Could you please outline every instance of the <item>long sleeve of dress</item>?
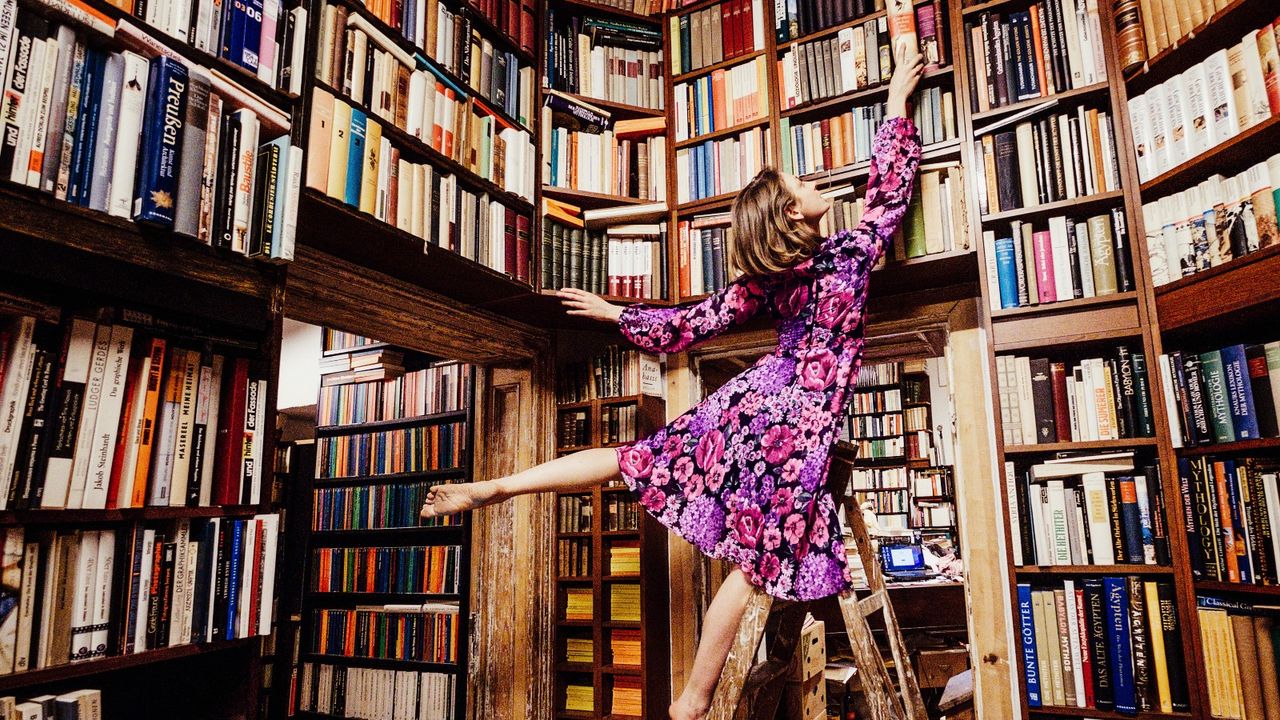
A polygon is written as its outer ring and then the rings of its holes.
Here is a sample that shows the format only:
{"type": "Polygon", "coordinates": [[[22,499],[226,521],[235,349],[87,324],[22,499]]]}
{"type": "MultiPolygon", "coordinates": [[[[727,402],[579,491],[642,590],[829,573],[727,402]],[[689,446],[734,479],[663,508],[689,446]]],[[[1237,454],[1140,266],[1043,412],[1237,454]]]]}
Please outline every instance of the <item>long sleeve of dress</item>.
{"type": "Polygon", "coordinates": [[[833,255],[838,266],[851,259],[860,251],[866,255],[866,267],[873,267],[885,250],[902,221],[910,201],[919,165],[921,146],[918,132],[911,120],[903,117],[887,119],[880,127],[873,143],[871,165],[863,213],[857,227],[850,233],[840,233],[830,238],[820,253],[833,255]]]}
{"type": "Polygon", "coordinates": [[[679,352],[697,343],[715,336],[752,318],[769,305],[772,294],[772,285],[758,277],[740,277],[704,299],[669,307],[658,307],[641,304],[628,306],[621,313],[618,323],[623,335],[631,342],[643,350],[651,352],[679,352]]]}

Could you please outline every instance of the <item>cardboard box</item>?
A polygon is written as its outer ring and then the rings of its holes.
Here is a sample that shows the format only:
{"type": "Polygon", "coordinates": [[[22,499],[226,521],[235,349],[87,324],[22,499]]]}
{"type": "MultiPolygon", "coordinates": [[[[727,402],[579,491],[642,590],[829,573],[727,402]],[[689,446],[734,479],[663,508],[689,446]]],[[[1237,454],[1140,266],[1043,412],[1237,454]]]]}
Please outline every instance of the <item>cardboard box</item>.
{"type": "Polygon", "coordinates": [[[789,679],[798,682],[806,681],[816,676],[821,676],[826,666],[825,625],[823,621],[815,621],[806,625],[802,630],[795,657],[792,662],[789,673],[789,679]]]}
{"type": "Polygon", "coordinates": [[[821,670],[817,675],[804,682],[788,682],[785,689],[784,698],[786,710],[784,716],[793,720],[825,720],[827,716],[827,701],[826,682],[821,670]]]}
{"type": "Polygon", "coordinates": [[[969,666],[969,658],[967,650],[960,648],[953,649],[921,650],[917,656],[916,668],[918,684],[922,688],[938,688],[945,687],[950,678],[967,670],[969,666]]]}

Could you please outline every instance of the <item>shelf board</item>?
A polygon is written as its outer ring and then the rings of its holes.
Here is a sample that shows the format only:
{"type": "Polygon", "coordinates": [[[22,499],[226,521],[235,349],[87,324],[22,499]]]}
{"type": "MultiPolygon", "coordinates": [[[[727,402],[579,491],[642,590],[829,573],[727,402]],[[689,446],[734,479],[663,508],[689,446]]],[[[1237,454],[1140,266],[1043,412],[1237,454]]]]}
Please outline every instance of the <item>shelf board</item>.
{"type": "Polygon", "coordinates": [[[557,538],[568,539],[577,539],[590,538],[594,534],[590,531],[557,531],[557,538]]]}
{"type": "Polygon", "coordinates": [[[302,656],[304,662],[327,663],[380,669],[424,671],[428,672],[453,673],[465,672],[465,668],[461,668],[455,663],[449,663],[396,659],[356,657],[318,653],[304,652],[302,656]]]}
{"type": "Polygon", "coordinates": [[[543,184],[542,189],[542,194],[586,209],[602,208],[623,205],[634,205],[645,204],[654,201],[650,200],[604,193],[600,193],[548,185],[543,184]]]}
{"type": "Polygon", "coordinates": [[[1257,595],[1280,596],[1280,586],[1274,585],[1258,585],[1211,581],[1197,581],[1193,583],[1196,591],[1220,592],[1226,592],[1257,595]]]}
{"type": "MultiPolygon", "coordinates": [[[[594,583],[594,578],[589,575],[587,576],[564,576],[556,578],[556,582],[562,584],[590,584],[594,583]]],[[[585,534],[590,535],[590,533],[585,534]]]]}
{"type": "Polygon", "coordinates": [[[962,9],[962,15],[966,17],[1002,7],[1010,4],[1016,0],[987,0],[986,2],[982,2],[967,6],[962,9]]]}
{"type": "Polygon", "coordinates": [[[1280,438],[1258,438],[1260,439],[1245,440],[1226,443],[1219,443],[1189,447],[1175,448],[1175,452],[1180,456],[1225,455],[1263,451],[1275,451],[1280,450],[1280,438]]]}
{"type": "Polygon", "coordinates": [[[1074,451],[1116,450],[1143,447],[1153,447],[1157,445],[1157,438],[1129,438],[1117,440],[1077,441],[1034,444],[1028,445],[1006,445],[1004,451],[1006,455],[1022,455],[1047,454],[1059,452],[1074,451]]]}
{"type": "MultiPolygon", "coordinates": [[[[634,530],[606,530],[601,532],[601,536],[608,538],[637,538],[641,532],[637,529],[634,530]]],[[[626,488],[621,488],[621,490],[626,491],[626,488]]]]}
{"type": "Polygon", "coordinates": [[[311,607],[344,607],[361,604],[411,604],[415,603],[459,601],[461,597],[458,593],[382,592],[325,592],[307,589],[304,603],[311,607]]]}
{"type": "MultiPolygon", "coordinates": [[[[1128,326],[1050,336],[1002,339],[996,336],[994,346],[996,352],[1002,354],[1013,352],[1054,347],[1075,346],[1083,344],[1106,343],[1124,339],[1141,340],[1142,328],[1135,324],[1128,326]]],[[[1043,318],[1036,318],[1035,321],[1043,321],[1043,318]]],[[[1136,308],[1133,313],[1136,317],[1136,308]]]]}
{"type": "Polygon", "coordinates": [[[642,670],[641,666],[635,666],[611,664],[612,665],[606,665],[601,668],[602,673],[609,675],[619,675],[638,676],[642,674],[642,670]]]}
{"type": "MultiPolygon", "coordinates": [[[[573,93],[563,90],[555,89],[556,92],[608,111],[615,119],[622,118],[642,118],[665,117],[665,110],[660,108],[652,108],[633,105],[616,101],[603,99],[577,93],[573,93]]],[[[551,88],[542,87],[544,93],[551,88]]]]}
{"type": "Polygon", "coordinates": [[[263,506],[224,506],[190,507],[152,507],[117,509],[39,509],[6,511],[0,512],[0,526],[70,524],[99,524],[178,519],[185,518],[241,517],[264,512],[263,506]]]}
{"type": "MultiPolygon", "coordinates": [[[[765,50],[758,50],[705,66],[687,73],[675,74],[668,78],[668,82],[673,85],[690,81],[704,76],[708,76],[716,70],[727,69],[734,66],[747,63],[765,55],[765,50]]],[[[714,0],[713,4],[723,1],[721,0],[714,0]]]]}
{"type": "Polygon", "coordinates": [[[679,203],[676,208],[679,215],[689,215],[703,213],[715,213],[728,211],[740,190],[735,190],[729,192],[694,200],[679,203]]]}
{"type": "MultiPolygon", "coordinates": [[[[972,114],[972,122],[975,126],[986,121],[1000,118],[1052,100],[1057,100],[1059,105],[1066,102],[1096,95],[1105,95],[1109,89],[1109,85],[1106,81],[1055,93],[1051,95],[1010,103],[1006,105],[972,114]]],[[[981,136],[981,127],[974,133],[981,136]]]]}
{"type": "Polygon", "coordinates": [[[1224,8],[1216,12],[1184,37],[1149,59],[1126,77],[1129,97],[1137,95],[1187,69],[1219,49],[1228,47],[1240,41],[1241,31],[1260,27],[1276,18],[1276,7],[1273,0],[1233,0],[1224,8]]]}
{"type": "MultiPolygon", "coordinates": [[[[816,115],[834,108],[848,110],[853,104],[860,104],[869,99],[881,96],[887,96],[889,85],[888,81],[870,87],[857,89],[790,108],[783,109],[780,113],[780,117],[789,117],[816,115]]],[[[919,81],[923,83],[936,78],[949,76],[953,74],[953,66],[944,66],[924,73],[919,81]]]]}
{"type": "Polygon", "coordinates": [[[372,546],[380,545],[393,546],[416,541],[429,541],[433,544],[438,544],[442,540],[462,541],[465,525],[454,526],[420,527],[368,530],[357,530],[311,531],[313,547],[372,546]]]}
{"type": "Polygon", "coordinates": [[[1145,200],[1157,199],[1178,191],[1193,187],[1210,175],[1219,173],[1230,176],[1257,163],[1267,148],[1274,148],[1280,145],[1280,114],[1269,118],[1241,132],[1195,157],[1141,184],[1139,190],[1145,200]]]}
{"type": "Polygon", "coordinates": [[[563,672],[581,674],[588,674],[592,673],[594,668],[592,663],[574,662],[562,661],[555,664],[556,671],[563,672]]]}
{"type": "MultiPolygon", "coordinates": [[[[872,164],[868,161],[851,164],[829,170],[816,171],[802,175],[800,179],[814,182],[820,187],[825,189],[839,185],[849,184],[853,179],[869,176],[872,164]]],[[[962,143],[958,138],[931,144],[922,148],[920,161],[922,165],[937,160],[958,154],[962,143]]]]}
{"type": "Polygon", "coordinates": [[[998,222],[1015,220],[1032,221],[1045,219],[1051,216],[1068,214],[1082,217],[1113,205],[1121,204],[1124,200],[1123,190],[1116,190],[1070,199],[1035,205],[983,215],[981,221],[984,226],[998,222]]]}
{"type": "MultiPolygon", "coordinates": [[[[1273,246],[1155,288],[1156,314],[1162,332],[1188,335],[1204,333],[1214,338],[1240,330],[1255,331],[1274,326],[1280,312],[1280,284],[1274,281],[1280,274],[1280,246],[1273,246]]],[[[1275,339],[1269,334],[1262,339],[1275,339]]]]}
{"type": "Polygon", "coordinates": [[[219,641],[211,643],[183,645],[146,651],[128,655],[121,655],[83,662],[65,664],[34,670],[0,676],[0,692],[6,692],[80,678],[84,678],[155,663],[167,662],[198,655],[245,647],[257,641],[256,637],[219,641]]]}
{"type": "Polygon", "coordinates": [[[1058,302],[1033,305],[996,310],[991,312],[992,320],[996,322],[1008,318],[1047,315],[1076,311],[1082,308],[1090,308],[1105,305],[1137,303],[1137,291],[1130,291],[1088,298],[1075,299],[1058,302]]]}
{"type": "Polygon", "coordinates": [[[330,478],[316,478],[313,483],[318,487],[329,487],[354,484],[387,484],[395,481],[440,478],[465,474],[470,470],[467,466],[411,472],[330,478]]]}
{"type": "Polygon", "coordinates": [[[1053,566],[1029,566],[1015,567],[1015,573],[1021,575],[1065,575],[1069,576],[1082,575],[1168,575],[1174,572],[1173,567],[1141,564],[1115,564],[1113,565],[1075,565],[1053,566]]]}
{"type": "Polygon", "coordinates": [[[625,10],[586,0],[556,0],[554,1],[567,6],[579,8],[585,11],[600,13],[644,23],[659,24],[662,19],[625,10]]]}
{"type": "Polygon", "coordinates": [[[1099,710],[1092,708],[1082,708],[1062,706],[1043,706],[1029,708],[1030,715],[1039,716],[1049,716],[1090,718],[1094,720],[1136,720],[1190,720],[1193,716],[1189,713],[1175,713],[1141,712],[1133,714],[1099,710]]]}
{"type": "Polygon", "coordinates": [[[462,409],[411,417],[344,425],[325,425],[317,426],[316,431],[317,436],[329,436],[389,429],[402,428],[451,421],[466,421],[468,410],[462,409]]]}
{"type": "Polygon", "coordinates": [[[673,146],[676,150],[723,138],[769,124],[770,119],[767,115],[759,118],[709,132],[676,142],[673,146]]]}

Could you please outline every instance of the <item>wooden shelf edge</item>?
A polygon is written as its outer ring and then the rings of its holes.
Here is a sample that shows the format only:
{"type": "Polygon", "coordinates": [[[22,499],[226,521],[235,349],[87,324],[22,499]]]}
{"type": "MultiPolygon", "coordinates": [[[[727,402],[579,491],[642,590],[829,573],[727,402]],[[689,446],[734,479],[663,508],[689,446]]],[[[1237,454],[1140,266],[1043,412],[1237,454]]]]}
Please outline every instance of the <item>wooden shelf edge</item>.
{"type": "MultiPolygon", "coordinates": [[[[1106,93],[1109,89],[1109,83],[1101,82],[1055,93],[1050,95],[1015,102],[980,112],[973,113],[971,117],[972,123],[976,125],[991,120],[1017,113],[1028,108],[1047,102],[1056,100],[1060,103],[1070,101],[1096,94],[1106,93]]],[[[974,132],[978,135],[983,133],[974,132]]]]}
{"type": "Polygon", "coordinates": [[[1116,190],[1070,199],[1035,205],[983,215],[981,221],[983,225],[999,222],[1052,214],[1084,215],[1101,205],[1124,201],[1124,190],[1116,190]]]}
{"type": "Polygon", "coordinates": [[[674,143],[674,149],[678,150],[698,145],[707,142],[721,139],[760,127],[768,126],[770,122],[768,115],[745,122],[685,139],[674,143]]]}
{"type": "Polygon", "coordinates": [[[1041,575],[1045,576],[1064,575],[1068,576],[1083,575],[1172,575],[1175,571],[1174,567],[1168,566],[1137,564],[1117,564],[1110,565],[1014,566],[1015,574],[1032,576],[1041,575]]]}
{"type": "Polygon", "coordinates": [[[316,427],[316,436],[330,436],[396,428],[408,427],[420,424],[428,424],[450,420],[465,420],[469,411],[465,409],[445,411],[425,415],[352,424],[320,425],[316,427]]]}
{"type": "Polygon", "coordinates": [[[1124,304],[1137,302],[1138,295],[1136,291],[1130,291],[1086,298],[1074,299],[1065,301],[1010,308],[992,311],[991,316],[994,323],[1005,319],[1073,312],[1105,305],[1124,304]]]}
{"type": "MultiPolygon", "coordinates": [[[[674,74],[667,80],[673,87],[677,84],[684,83],[709,75],[717,70],[730,68],[736,65],[747,63],[764,56],[766,51],[761,49],[731,58],[685,73],[674,74]]],[[[713,5],[723,0],[712,0],[713,5]]]]}
{"type": "Polygon", "coordinates": [[[0,691],[7,691],[107,673],[150,664],[169,661],[246,646],[257,640],[258,636],[199,644],[191,644],[145,651],[128,655],[113,656],[97,660],[66,664],[0,676],[0,691]]]}
{"type": "Polygon", "coordinates": [[[1241,166],[1254,165],[1258,160],[1258,148],[1273,148],[1280,140],[1280,115],[1273,116],[1239,133],[1227,140],[1141,184],[1138,190],[1144,198],[1155,199],[1194,185],[1212,173],[1231,174],[1231,170],[1241,166]]]}
{"type": "Polygon", "coordinates": [[[1047,443],[1026,445],[1006,445],[1004,449],[1005,455],[1028,455],[1075,451],[1116,450],[1141,447],[1155,447],[1158,443],[1157,438],[1133,438],[1114,440],[1080,441],[1047,443]]]}
{"type": "Polygon", "coordinates": [[[1196,580],[1192,583],[1196,592],[1222,592],[1257,595],[1280,596],[1280,586],[1274,585],[1257,585],[1238,583],[1196,580]]]}

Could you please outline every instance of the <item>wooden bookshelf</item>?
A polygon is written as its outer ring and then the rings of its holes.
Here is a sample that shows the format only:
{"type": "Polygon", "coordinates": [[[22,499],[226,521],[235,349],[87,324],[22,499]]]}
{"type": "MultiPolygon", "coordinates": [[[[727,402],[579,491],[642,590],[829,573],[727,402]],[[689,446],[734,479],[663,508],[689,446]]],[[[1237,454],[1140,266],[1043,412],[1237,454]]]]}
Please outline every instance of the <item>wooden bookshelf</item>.
{"type": "MultiPolygon", "coordinates": [[[[556,564],[570,560],[561,555],[566,542],[587,548],[590,573],[556,578],[554,716],[561,718],[618,718],[611,705],[612,678],[617,676],[638,677],[642,690],[642,717],[651,720],[666,719],[670,696],[667,559],[667,530],[643,509],[625,486],[618,485],[585,491],[556,493],[556,564]],[[614,585],[639,585],[641,622],[614,621],[609,617],[610,590],[614,585]],[[614,664],[609,650],[612,629],[639,630],[642,662],[636,666],[614,664]],[[639,542],[640,572],[614,575],[609,571],[610,547],[616,541],[639,542]],[[594,614],[591,620],[570,620],[565,618],[566,588],[590,588],[594,614]],[[590,508],[589,530],[567,530],[560,522],[563,512],[561,502],[575,497],[590,508]],[[565,689],[570,683],[593,686],[593,710],[589,712],[566,710],[565,689]],[[612,502],[632,504],[638,520],[636,528],[610,529],[606,510],[612,502]],[[591,639],[593,650],[593,662],[567,662],[565,641],[591,639]]],[[[616,447],[624,443],[605,443],[601,420],[604,407],[635,406],[636,437],[644,437],[665,424],[665,404],[663,399],[645,395],[600,398],[557,405],[557,412],[587,412],[588,444],[557,449],[562,454],[593,447],[616,447]]]]}
{"type": "MultiPolygon", "coordinates": [[[[405,527],[321,530],[312,523],[324,509],[316,506],[322,491],[358,486],[380,486],[402,481],[470,482],[474,460],[474,368],[454,376],[460,384],[463,406],[409,417],[338,425],[318,423],[329,418],[316,417],[315,440],[299,458],[309,462],[292,473],[295,487],[289,498],[294,515],[304,520],[292,529],[291,558],[295,564],[289,592],[281,601],[298,620],[297,639],[291,648],[292,672],[298,693],[302,691],[303,664],[448,674],[455,678],[454,701],[447,711],[451,719],[465,720],[470,694],[467,672],[472,633],[470,620],[471,580],[471,513],[451,519],[452,525],[426,525],[414,508],[415,525],[405,527]],[[362,606],[411,605],[424,603],[445,603],[457,606],[458,624],[455,659],[449,662],[327,654],[317,647],[320,630],[316,612],[333,609],[356,609],[362,606]],[[461,425],[463,447],[459,466],[435,470],[364,475],[356,477],[322,478],[316,474],[322,466],[313,459],[324,441],[361,433],[416,429],[456,423],[461,425]],[[446,592],[346,589],[316,589],[322,578],[315,554],[321,550],[358,548],[425,548],[457,546],[456,587],[446,592]]],[[[408,372],[451,365],[403,348],[396,348],[406,355],[408,372]]],[[[300,709],[305,706],[300,695],[294,699],[300,709]]]]}

